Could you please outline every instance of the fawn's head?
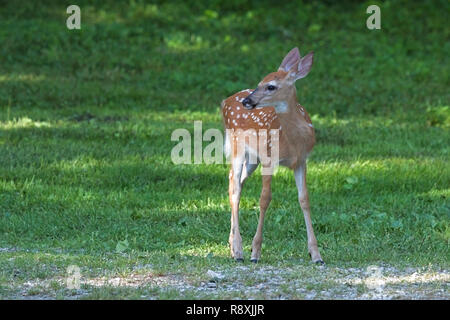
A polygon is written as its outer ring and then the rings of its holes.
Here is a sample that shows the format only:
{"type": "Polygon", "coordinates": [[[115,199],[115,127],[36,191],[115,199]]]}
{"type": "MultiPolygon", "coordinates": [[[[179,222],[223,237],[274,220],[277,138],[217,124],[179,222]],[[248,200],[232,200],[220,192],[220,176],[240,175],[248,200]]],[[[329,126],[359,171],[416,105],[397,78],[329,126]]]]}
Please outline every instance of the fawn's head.
{"type": "Polygon", "coordinates": [[[295,93],[295,81],[302,78],[306,77],[310,70],[313,62],[313,52],[309,53],[301,59],[298,48],[294,48],[286,55],[277,71],[269,74],[259,83],[257,88],[248,96],[242,101],[242,103],[246,109],[250,109],[264,107],[275,106],[277,112],[284,112],[287,108],[287,103],[286,99],[292,94],[295,93]]]}

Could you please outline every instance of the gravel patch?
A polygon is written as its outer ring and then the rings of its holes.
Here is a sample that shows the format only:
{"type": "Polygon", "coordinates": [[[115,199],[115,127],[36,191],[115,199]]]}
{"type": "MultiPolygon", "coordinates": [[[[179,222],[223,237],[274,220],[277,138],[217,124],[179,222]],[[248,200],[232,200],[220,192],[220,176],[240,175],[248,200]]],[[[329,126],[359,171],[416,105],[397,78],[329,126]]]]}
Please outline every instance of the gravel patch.
{"type": "MultiPolygon", "coordinates": [[[[84,276],[81,269],[74,288],[69,285],[75,283],[67,280],[75,274],[47,279],[36,279],[9,284],[8,293],[3,299],[53,299],[57,298],[78,299],[87,296],[97,289],[106,288],[157,289],[157,292],[171,291],[173,298],[195,297],[201,299],[350,299],[433,299],[450,300],[450,272],[444,269],[418,268],[411,267],[400,269],[387,265],[370,266],[366,268],[344,268],[303,264],[291,266],[268,266],[263,264],[239,265],[223,267],[210,267],[203,272],[197,269],[187,274],[178,273],[162,274],[154,271],[151,264],[137,266],[120,274],[107,272],[95,277],[84,276]]],[[[0,248],[0,252],[15,252],[16,248],[0,248]]],[[[142,297],[154,299],[158,299],[159,293],[142,297]]]]}

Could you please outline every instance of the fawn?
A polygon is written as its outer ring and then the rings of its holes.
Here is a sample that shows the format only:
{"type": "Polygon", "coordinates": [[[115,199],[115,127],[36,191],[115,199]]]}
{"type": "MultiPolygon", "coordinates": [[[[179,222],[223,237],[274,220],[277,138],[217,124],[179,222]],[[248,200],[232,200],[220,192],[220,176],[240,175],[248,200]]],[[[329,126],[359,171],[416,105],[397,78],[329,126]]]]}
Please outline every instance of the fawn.
{"type": "Polygon", "coordinates": [[[225,152],[231,156],[231,167],[229,177],[229,194],[231,209],[231,226],[229,242],[232,257],[237,261],[243,261],[242,239],[239,230],[239,206],[241,190],[244,182],[261,163],[263,169],[262,180],[262,190],[260,198],[260,215],[255,236],[252,242],[251,262],[258,262],[261,256],[262,234],[265,213],[271,200],[271,185],[273,169],[276,164],[288,167],[294,171],[295,180],[298,191],[298,197],[306,225],[309,253],[313,262],[323,264],[314,233],[310,215],[310,208],[306,183],[306,160],[315,143],[315,132],[307,111],[297,101],[295,81],[305,77],[310,71],[313,61],[313,51],[301,58],[298,48],[294,48],[286,55],[277,71],[269,74],[259,83],[257,88],[253,90],[247,89],[239,92],[222,101],[221,108],[226,133],[225,152]],[[269,153],[277,151],[279,160],[275,164],[262,155],[262,148],[250,146],[242,136],[242,132],[252,130],[259,141],[263,141],[269,153]],[[270,139],[267,134],[268,130],[278,130],[278,139],[270,139]],[[249,161],[252,155],[256,157],[256,161],[249,161]],[[239,144],[244,144],[243,148],[239,148],[239,144]],[[272,150],[277,146],[278,150],[272,150]]]}

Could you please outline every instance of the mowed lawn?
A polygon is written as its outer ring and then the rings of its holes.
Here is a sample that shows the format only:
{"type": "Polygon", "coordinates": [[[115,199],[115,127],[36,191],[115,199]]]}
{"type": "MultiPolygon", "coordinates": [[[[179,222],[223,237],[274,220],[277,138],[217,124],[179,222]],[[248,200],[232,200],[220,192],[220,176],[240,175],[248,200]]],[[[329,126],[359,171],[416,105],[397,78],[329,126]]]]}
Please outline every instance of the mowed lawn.
{"type": "Polygon", "coordinates": [[[381,30],[366,29],[366,9],[371,3],[342,2],[313,4],[308,1],[258,1],[130,2],[77,0],[81,10],[81,30],[66,29],[66,5],[58,1],[3,1],[0,7],[0,299],[131,299],[260,298],[264,299],[395,298],[449,299],[450,180],[449,29],[446,17],[450,8],[447,0],[418,3],[407,1],[377,2],[381,9],[381,30]],[[202,121],[203,129],[221,128],[220,102],[237,91],[255,87],[265,74],[276,70],[285,54],[297,45],[302,55],[314,49],[315,61],[311,73],[297,83],[299,102],[310,112],[318,140],[308,163],[308,182],[314,228],[326,267],[315,266],[309,260],[304,222],[292,173],[280,167],[272,183],[273,199],[266,215],[262,256],[259,265],[249,263],[251,243],[257,225],[261,179],[259,170],[246,183],[241,201],[240,222],[246,261],[239,265],[230,259],[228,240],[230,224],[227,164],[173,165],[170,152],[177,142],[170,139],[174,129],[185,128],[193,133],[194,121],[202,121]],[[382,290],[374,290],[366,281],[375,266],[383,282],[382,290]],[[80,286],[72,290],[66,281],[75,275],[70,266],[79,271],[80,286]]]}

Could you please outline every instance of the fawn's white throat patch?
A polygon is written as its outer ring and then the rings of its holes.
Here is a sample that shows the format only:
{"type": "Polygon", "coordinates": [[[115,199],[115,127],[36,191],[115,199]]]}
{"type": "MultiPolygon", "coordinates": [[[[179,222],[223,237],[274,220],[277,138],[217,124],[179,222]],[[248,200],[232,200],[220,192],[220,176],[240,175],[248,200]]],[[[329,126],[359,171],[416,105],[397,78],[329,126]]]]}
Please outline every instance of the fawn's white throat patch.
{"type": "Polygon", "coordinates": [[[261,109],[265,107],[273,106],[275,109],[276,113],[284,113],[288,112],[288,103],[285,101],[279,101],[281,102],[273,103],[259,103],[256,107],[256,109],[261,109]]]}
{"type": "Polygon", "coordinates": [[[278,113],[286,113],[288,110],[288,105],[286,101],[281,101],[277,103],[276,103],[274,107],[275,107],[275,111],[278,113]]]}

